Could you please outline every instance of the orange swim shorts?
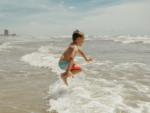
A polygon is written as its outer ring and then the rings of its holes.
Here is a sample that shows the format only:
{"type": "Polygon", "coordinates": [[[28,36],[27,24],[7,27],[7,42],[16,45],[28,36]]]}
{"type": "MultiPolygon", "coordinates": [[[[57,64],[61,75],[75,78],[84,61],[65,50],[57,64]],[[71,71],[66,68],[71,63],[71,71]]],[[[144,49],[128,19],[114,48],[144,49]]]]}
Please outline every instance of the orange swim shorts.
{"type": "MultiPolygon", "coordinates": [[[[68,70],[68,66],[69,62],[67,61],[63,62],[59,62],[59,67],[64,70],[68,70]]],[[[74,63],[71,69],[74,70],[78,70],[82,68],[79,64],[74,63]]]]}

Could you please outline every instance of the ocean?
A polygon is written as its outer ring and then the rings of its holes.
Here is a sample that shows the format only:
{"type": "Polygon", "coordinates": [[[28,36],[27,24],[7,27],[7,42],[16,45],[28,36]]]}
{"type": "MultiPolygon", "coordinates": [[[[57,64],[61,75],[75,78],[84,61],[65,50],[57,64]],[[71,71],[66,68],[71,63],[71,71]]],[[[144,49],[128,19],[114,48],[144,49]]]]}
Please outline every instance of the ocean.
{"type": "Polygon", "coordinates": [[[58,67],[58,62],[61,55],[69,44],[72,42],[71,36],[53,36],[49,37],[39,36],[32,37],[28,36],[4,37],[0,37],[0,113],[150,113],[150,36],[146,35],[129,35],[123,36],[119,35],[109,36],[90,35],[85,37],[85,41],[81,48],[81,49],[89,59],[91,56],[94,60],[89,63],[85,61],[83,57],[77,54],[75,58],[75,62],[82,66],[82,72],[75,75],[75,78],[68,78],[69,87],[65,85],[60,77],[60,73],[65,72],[58,67]]]}

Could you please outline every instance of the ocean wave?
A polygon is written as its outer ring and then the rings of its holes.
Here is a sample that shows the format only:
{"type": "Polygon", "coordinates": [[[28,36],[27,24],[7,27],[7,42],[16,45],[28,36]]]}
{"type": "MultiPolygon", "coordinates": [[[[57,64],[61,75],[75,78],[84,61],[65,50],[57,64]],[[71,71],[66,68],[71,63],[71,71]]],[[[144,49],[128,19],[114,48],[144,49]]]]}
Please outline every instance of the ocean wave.
{"type": "Polygon", "coordinates": [[[115,42],[127,44],[132,43],[137,43],[146,44],[150,44],[150,36],[146,35],[141,35],[143,36],[137,35],[132,35],[122,36],[124,35],[120,36],[122,35],[118,36],[117,35],[115,36],[106,36],[108,35],[102,36],[104,35],[100,36],[96,36],[98,35],[94,36],[95,35],[91,36],[87,37],[87,39],[85,37],[85,40],[99,40],[97,39],[108,40],[113,40],[115,42]]]}
{"type": "MultiPolygon", "coordinates": [[[[124,44],[129,44],[129,43],[141,43],[141,44],[150,44],[150,36],[116,36],[111,38],[112,39],[114,40],[114,42],[124,43],[124,44]]],[[[110,37],[109,38],[110,38],[110,37]]]]}
{"type": "Polygon", "coordinates": [[[150,44],[150,41],[148,40],[133,40],[129,39],[131,40],[114,40],[114,42],[118,42],[126,44],[131,43],[137,43],[150,44]]]}
{"type": "Polygon", "coordinates": [[[60,54],[56,54],[56,52],[60,52],[62,49],[63,48],[56,47],[52,45],[48,45],[50,46],[41,46],[37,52],[34,52],[30,54],[27,54],[21,57],[21,61],[23,61],[29,63],[30,65],[39,67],[48,68],[52,70],[52,72],[58,73],[62,72],[61,69],[58,68],[58,63],[60,56],[60,54]]]}

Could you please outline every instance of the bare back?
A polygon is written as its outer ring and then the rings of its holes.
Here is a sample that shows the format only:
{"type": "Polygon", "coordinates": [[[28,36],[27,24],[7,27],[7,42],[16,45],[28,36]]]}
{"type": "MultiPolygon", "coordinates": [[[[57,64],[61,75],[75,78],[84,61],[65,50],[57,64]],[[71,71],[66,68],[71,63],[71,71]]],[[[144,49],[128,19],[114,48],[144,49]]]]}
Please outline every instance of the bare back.
{"type": "Polygon", "coordinates": [[[73,58],[73,60],[75,56],[78,51],[78,49],[77,45],[72,42],[66,49],[60,58],[59,62],[68,61],[71,59],[69,58],[73,58]]]}

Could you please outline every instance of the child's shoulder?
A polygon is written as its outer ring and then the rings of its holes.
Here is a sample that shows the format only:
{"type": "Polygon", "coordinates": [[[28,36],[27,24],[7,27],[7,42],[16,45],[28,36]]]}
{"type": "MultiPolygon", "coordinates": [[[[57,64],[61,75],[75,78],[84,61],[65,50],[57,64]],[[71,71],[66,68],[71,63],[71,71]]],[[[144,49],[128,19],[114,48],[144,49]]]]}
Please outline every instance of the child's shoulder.
{"type": "Polygon", "coordinates": [[[78,49],[78,46],[74,44],[71,43],[69,46],[69,49],[74,49],[72,50],[77,49],[78,49]]]}
{"type": "Polygon", "coordinates": [[[79,48],[78,47],[76,44],[72,43],[71,44],[70,42],[69,47],[75,48],[79,48]]]}

